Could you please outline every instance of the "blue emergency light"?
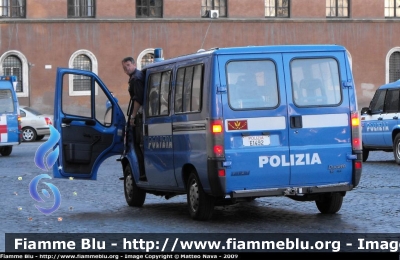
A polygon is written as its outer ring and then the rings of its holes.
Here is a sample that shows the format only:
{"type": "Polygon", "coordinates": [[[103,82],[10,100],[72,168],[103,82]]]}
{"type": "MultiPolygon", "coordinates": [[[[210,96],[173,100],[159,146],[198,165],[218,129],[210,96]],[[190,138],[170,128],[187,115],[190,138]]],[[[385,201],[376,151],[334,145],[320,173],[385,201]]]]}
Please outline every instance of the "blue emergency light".
{"type": "Polygon", "coordinates": [[[17,82],[17,76],[10,75],[8,76],[0,76],[0,80],[3,80],[1,81],[5,80],[13,82],[17,82]]]}
{"type": "Polygon", "coordinates": [[[154,51],[154,62],[164,61],[162,60],[164,60],[163,55],[163,50],[160,48],[155,48],[154,51]]]}

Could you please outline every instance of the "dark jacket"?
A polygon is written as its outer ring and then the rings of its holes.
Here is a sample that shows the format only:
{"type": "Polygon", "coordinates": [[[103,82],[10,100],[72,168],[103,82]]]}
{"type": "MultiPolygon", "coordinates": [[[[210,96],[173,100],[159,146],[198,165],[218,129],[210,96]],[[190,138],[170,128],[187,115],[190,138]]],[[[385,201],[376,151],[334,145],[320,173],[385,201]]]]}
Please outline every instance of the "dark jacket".
{"type": "Polygon", "coordinates": [[[128,90],[132,101],[136,101],[141,105],[143,104],[144,94],[144,78],[143,74],[140,70],[136,69],[135,70],[135,71],[131,74],[128,82],[129,86],[128,90]]]}

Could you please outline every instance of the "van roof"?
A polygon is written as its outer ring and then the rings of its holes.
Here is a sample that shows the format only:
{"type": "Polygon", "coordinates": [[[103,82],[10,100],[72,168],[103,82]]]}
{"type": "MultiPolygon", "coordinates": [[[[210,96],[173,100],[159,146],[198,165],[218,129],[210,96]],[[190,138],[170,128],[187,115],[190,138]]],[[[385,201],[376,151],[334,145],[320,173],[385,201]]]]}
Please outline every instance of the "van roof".
{"type": "Polygon", "coordinates": [[[398,80],[397,81],[386,84],[383,85],[378,88],[380,89],[389,89],[396,88],[400,88],[400,79],[398,80]]]}
{"type": "Polygon", "coordinates": [[[180,56],[149,64],[144,67],[149,68],[162,65],[189,59],[206,56],[213,55],[238,54],[244,54],[267,53],[274,53],[278,52],[280,53],[287,52],[285,53],[298,52],[314,52],[329,51],[343,51],[347,50],[342,46],[338,45],[272,45],[268,46],[248,46],[236,47],[218,48],[214,48],[207,50],[185,55],[180,56]]]}

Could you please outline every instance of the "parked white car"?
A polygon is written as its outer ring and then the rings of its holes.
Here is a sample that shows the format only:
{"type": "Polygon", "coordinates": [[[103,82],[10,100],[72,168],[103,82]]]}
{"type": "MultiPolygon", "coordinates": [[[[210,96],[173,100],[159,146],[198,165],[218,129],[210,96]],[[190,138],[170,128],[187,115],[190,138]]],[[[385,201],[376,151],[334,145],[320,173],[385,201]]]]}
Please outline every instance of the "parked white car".
{"type": "Polygon", "coordinates": [[[50,135],[50,130],[49,125],[53,124],[52,123],[52,116],[43,114],[30,107],[22,106],[20,108],[21,123],[22,131],[22,140],[28,142],[39,140],[43,139],[45,135],[50,135]]]}

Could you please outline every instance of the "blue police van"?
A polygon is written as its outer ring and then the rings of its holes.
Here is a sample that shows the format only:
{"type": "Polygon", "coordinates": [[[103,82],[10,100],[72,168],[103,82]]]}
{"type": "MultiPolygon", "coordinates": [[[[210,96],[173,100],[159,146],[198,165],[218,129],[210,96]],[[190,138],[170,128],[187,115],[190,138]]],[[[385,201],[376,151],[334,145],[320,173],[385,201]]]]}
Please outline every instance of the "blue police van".
{"type": "Polygon", "coordinates": [[[299,201],[314,201],[320,213],[332,214],[340,210],[345,194],[357,186],[360,180],[362,168],[362,145],[360,123],[353,78],[346,49],[336,45],[308,45],[304,46],[260,46],[225,48],[216,48],[153,63],[143,69],[145,76],[145,94],[142,119],[142,137],[138,137],[134,128],[126,125],[126,116],[99,77],[91,72],[58,67],[56,83],[54,125],[61,134],[59,158],[53,168],[54,178],[75,178],[95,180],[100,164],[111,155],[120,155],[124,184],[125,198],[128,205],[138,207],[143,205],[147,194],[163,196],[167,199],[176,195],[186,195],[189,213],[194,220],[206,220],[212,217],[214,206],[272,196],[284,196],[299,201]],[[87,86],[88,96],[69,96],[70,79],[87,86]],[[106,114],[104,104],[108,99],[112,105],[106,114]]]}
{"type": "Polygon", "coordinates": [[[15,76],[0,76],[0,154],[3,156],[9,156],[12,152],[13,146],[21,144],[21,124],[19,114],[19,105],[15,89],[16,83],[17,85],[17,80],[15,76]]]}
{"type": "Polygon", "coordinates": [[[398,81],[386,84],[381,86],[377,89],[373,98],[370,103],[369,107],[362,108],[361,113],[362,134],[363,142],[363,161],[367,161],[370,151],[380,151],[393,152],[396,163],[400,165],[400,122],[399,118],[400,114],[400,79],[398,81]]]}

